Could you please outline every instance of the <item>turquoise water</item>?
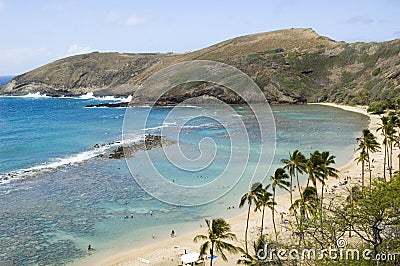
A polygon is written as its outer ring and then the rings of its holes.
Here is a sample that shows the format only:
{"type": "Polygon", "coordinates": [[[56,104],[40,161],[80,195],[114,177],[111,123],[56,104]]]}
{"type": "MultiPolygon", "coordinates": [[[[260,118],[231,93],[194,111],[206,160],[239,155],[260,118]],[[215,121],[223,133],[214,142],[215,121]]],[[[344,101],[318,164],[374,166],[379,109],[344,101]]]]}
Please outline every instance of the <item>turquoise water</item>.
{"type": "MultiPolygon", "coordinates": [[[[236,213],[238,209],[228,211],[227,206],[237,206],[240,197],[246,190],[251,178],[246,173],[235,187],[215,187],[214,194],[221,190],[230,190],[227,194],[212,203],[195,207],[183,207],[167,204],[146,193],[135,181],[130,173],[144,177],[149,173],[145,167],[146,153],[138,152],[129,161],[131,173],[125,160],[112,160],[95,156],[103,153],[104,149],[94,148],[95,143],[106,144],[121,140],[122,127],[125,109],[101,108],[83,108],[88,104],[97,103],[99,99],[32,98],[0,97],[0,173],[2,180],[0,187],[0,264],[12,262],[17,265],[35,264],[44,265],[76,262],[88,256],[86,249],[89,242],[96,247],[96,254],[105,254],[151,242],[153,233],[159,239],[168,237],[170,230],[174,229],[178,234],[195,227],[206,217],[220,216],[227,217],[236,213]],[[133,218],[124,218],[133,214],[133,218]]],[[[356,138],[368,122],[367,117],[335,108],[314,105],[296,106],[272,106],[277,130],[277,147],[271,172],[279,165],[279,161],[296,148],[307,154],[315,150],[328,150],[337,156],[337,166],[343,165],[352,158],[356,138]]],[[[193,160],[201,154],[196,143],[205,136],[212,137],[217,145],[215,158],[212,165],[201,172],[178,171],[168,164],[161,149],[154,149],[148,152],[156,168],[162,172],[167,179],[181,185],[200,185],[208,183],[220,173],[230,154],[228,132],[234,134],[237,127],[233,117],[223,117],[225,121],[232,122],[232,129],[224,129],[218,121],[201,117],[188,122],[180,133],[181,150],[193,160]]],[[[251,151],[249,168],[256,167],[253,160],[260,146],[259,131],[251,118],[251,112],[243,106],[235,106],[239,118],[247,121],[251,151]]],[[[162,129],[165,136],[173,136],[177,130],[173,121],[167,126],[161,127],[162,121],[171,109],[167,108],[156,108],[147,126],[147,133],[159,134],[162,129]]],[[[187,107],[177,111],[176,121],[205,110],[187,107]]],[[[131,133],[132,140],[144,133],[137,127],[131,133]]],[[[137,115],[144,113],[145,108],[136,108],[137,115]]],[[[269,165],[260,164],[263,170],[268,171],[269,165]]],[[[205,111],[218,112],[217,106],[205,111]]],[[[113,148],[116,144],[108,144],[105,148],[113,148]]],[[[240,168],[240,157],[235,167],[240,168]]],[[[171,191],[172,197],[180,198],[171,191]]]]}

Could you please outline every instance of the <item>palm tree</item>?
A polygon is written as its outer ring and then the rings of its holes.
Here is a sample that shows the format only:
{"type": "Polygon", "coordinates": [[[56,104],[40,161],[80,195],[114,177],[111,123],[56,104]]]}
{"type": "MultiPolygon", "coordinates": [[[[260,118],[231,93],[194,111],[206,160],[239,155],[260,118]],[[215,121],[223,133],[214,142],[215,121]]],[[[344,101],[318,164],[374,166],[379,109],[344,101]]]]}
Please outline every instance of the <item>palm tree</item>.
{"type": "Polygon", "coordinates": [[[365,162],[368,162],[369,160],[368,154],[367,154],[365,146],[363,147],[361,147],[361,142],[359,148],[360,150],[361,148],[360,154],[358,158],[356,158],[357,164],[360,163],[361,163],[362,169],[362,174],[361,172],[362,180],[362,190],[364,190],[365,182],[365,162]]]}
{"type": "Polygon", "coordinates": [[[248,231],[249,220],[251,207],[253,203],[257,202],[257,200],[260,196],[261,195],[262,185],[260,182],[255,182],[252,186],[250,191],[243,195],[240,201],[239,208],[242,208],[247,201],[248,207],[247,220],[246,224],[245,235],[245,243],[246,253],[248,253],[247,239],[248,231]]]}
{"type": "Polygon", "coordinates": [[[388,138],[389,138],[387,131],[388,131],[389,124],[389,120],[387,116],[384,116],[380,118],[382,123],[380,126],[377,130],[378,131],[382,131],[382,134],[384,138],[383,140],[384,148],[384,167],[383,171],[384,175],[384,179],[386,180],[386,169],[387,151],[388,138]]]}
{"type": "MultiPolygon", "coordinates": [[[[395,136],[395,142],[394,146],[398,146],[396,147],[400,148],[400,128],[397,132],[399,133],[397,134],[399,135],[395,136]]],[[[397,155],[398,161],[398,171],[400,174],[400,154],[397,155]]]]}
{"type": "Polygon", "coordinates": [[[365,128],[362,132],[362,136],[356,139],[360,144],[358,149],[365,147],[366,155],[368,159],[369,175],[370,183],[371,185],[372,179],[371,165],[370,158],[370,154],[376,152],[380,150],[380,146],[374,134],[370,132],[370,130],[365,128]]]}
{"type": "Polygon", "coordinates": [[[396,128],[399,124],[399,119],[397,115],[393,112],[390,112],[388,118],[389,116],[389,123],[390,125],[388,133],[389,137],[388,143],[390,148],[389,161],[389,169],[390,179],[392,178],[393,160],[393,144],[395,144],[397,140],[397,137],[396,132],[397,134],[396,128]]]}
{"type": "MultiPolygon", "coordinates": [[[[322,213],[323,201],[324,195],[324,191],[325,181],[329,178],[327,177],[332,177],[337,178],[338,176],[338,170],[335,168],[330,166],[330,165],[335,164],[335,158],[337,158],[333,155],[330,155],[329,151],[325,151],[321,153],[321,155],[320,168],[322,173],[322,177],[321,198],[321,215],[322,213]]],[[[322,214],[321,217],[322,219],[322,214]]]]}
{"type": "Polygon", "coordinates": [[[306,161],[307,161],[305,157],[299,150],[295,150],[292,155],[289,151],[289,158],[287,159],[282,159],[281,162],[286,165],[282,169],[288,170],[290,178],[290,188],[291,206],[293,203],[292,187],[293,183],[293,177],[296,176],[299,193],[300,197],[301,197],[301,190],[298,175],[299,173],[302,174],[307,171],[306,170],[306,161]]]}
{"type": "Polygon", "coordinates": [[[259,197],[256,202],[256,210],[260,210],[262,211],[261,228],[261,233],[260,231],[261,236],[263,235],[264,221],[265,208],[267,207],[271,209],[272,210],[274,205],[276,204],[272,199],[273,194],[269,192],[270,184],[268,184],[263,188],[259,197]]]}
{"type": "Polygon", "coordinates": [[[255,266],[259,266],[263,264],[261,264],[261,260],[258,256],[260,255],[260,250],[262,250],[264,251],[266,240],[265,236],[262,235],[257,239],[258,240],[253,242],[253,250],[254,254],[244,253],[242,257],[237,261],[237,264],[242,265],[255,266]]]}
{"type": "MultiPolygon", "coordinates": [[[[271,183],[273,192],[273,202],[275,202],[276,194],[276,187],[282,188],[283,189],[288,190],[288,188],[287,188],[290,184],[291,183],[286,180],[290,178],[289,177],[283,168],[277,168],[273,176],[270,176],[271,183]]],[[[272,218],[274,229],[276,241],[278,241],[277,237],[277,233],[275,221],[275,207],[273,204],[272,209],[272,218]]]]}
{"type": "Polygon", "coordinates": [[[322,183],[323,183],[323,174],[321,168],[321,164],[322,160],[321,153],[318,151],[314,151],[314,152],[310,154],[310,158],[308,159],[306,163],[306,167],[308,175],[307,187],[308,187],[310,182],[312,183],[314,187],[317,187],[317,183],[318,181],[322,183]]]}
{"type": "Polygon", "coordinates": [[[314,216],[318,208],[319,204],[319,202],[316,188],[311,186],[305,188],[302,194],[303,196],[295,201],[291,207],[290,206],[290,210],[300,214],[300,221],[299,230],[301,234],[299,242],[299,246],[304,237],[302,236],[303,232],[303,222],[307,220],[310,217],[314,216]]]}
{"type": "MultiPolygon", "coordinates": [[[[398,171],[400,174],[400,154],[398,154],[397,158],[398,156],[398,171]]],[[[399,147],[400,149],[400,145],[399,143],[399,147]]],[[[399,136],[399,138],[400,138],[400,137],[399,136]]]]}
{"type": "Polygon", "coordinates": [[[303,192],[303,197],[299,199],[296,200],[290,208],[292,210],[299,210],[301,217],[300,221],[301,221],[305,218],[311,217],[315,215],[318,208],[319,202],[317,191],[315,187],[306,187],[303,192]]]}
{"type": "Polygon", "coordinates": [[[212,266],[213,260],[213,255],[216,253],[220,255],[224,261],[228,260],[224,252],[225,250],[229,252],[235,254],[242,250],[238,247],[237,247],[226,241],[227,240],[236,240],[236,236],[231,232],[231,228],[229,224],[221,218],[211,220],[205,219],[208,229],[207,235],[198,235],[192,240],[196,243],[202,240],[206,240],[200,247],[200,256],[203,256],[207,254],[207,250],[210,249],[210,266],[212,266]]]}
{"type": "MultiPolygon", "coordinates": [[[[394,136],[394,146],[396,146],[400,148],[400,119],[397,115],[396,117],[397,117],[394,123],[394,126],[397,132],[397,135],[394,136]]],[[[398,154],[398,172],[400,172],[400,154],[398,154]]],[[[400,103],[400,98],[398,100],[400,103]]]]}
{"type": "MultiPolygon", "coordinates": [[[[350,205],[351,208],[353,208],[353,204],[359,200],[363,197],[363,188],[360,189],[358,186],[354,186],[350,188],[346,188],[346,189],[349,193],[349,196],[347,196],[346,200],[350,205]]],[[[349,237],[351,237],[352,228],[350,225],[349,232],[349,237]]]]}

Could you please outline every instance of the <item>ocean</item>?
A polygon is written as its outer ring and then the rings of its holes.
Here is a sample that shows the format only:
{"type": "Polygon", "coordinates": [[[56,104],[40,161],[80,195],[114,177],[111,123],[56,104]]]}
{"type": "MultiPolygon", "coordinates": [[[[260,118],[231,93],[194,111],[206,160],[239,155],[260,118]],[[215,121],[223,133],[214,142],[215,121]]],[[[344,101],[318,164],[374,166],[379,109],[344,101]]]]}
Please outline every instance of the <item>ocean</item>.
{"type": "MultiPolygon", "coordinates": [[[[197,227],[205,217],[229,217],[237,213],[240,196],[246,192],[251,178],[250,171],[257,166],[256,158],[264,144],[260,139],[260,131],[252,117],[252,113],[246,106],[233,106],[234,114],[222,116],[219,107],[207,107],[201,108],[190,106],[175,108],[174,117],[167,118],[173,108],[161,107],[152,109],[144,130],[135,118],[143,116],[149,109],[145,106],[132,108],[133,120],[124,123],[126,108],[85,108],[86,105],[121,100],[109,98],[98,99],[90,94],[76,98],[49,98],[37,94],[26,97],[0,97],[0,255],[0,264],[9,263],[17,265],[51,265],[69,263],[77,264],[88,256],[87,247],[89,243],[95,247],[98,254],[108,254],[152,242],[153,233],[159,239],[167,238],[171,230],[182,233],[197,227]],[[110,159],[102,155],[119,146],[122,141],[133,143],[141,141],[144,133],[164,136],[168,139],[178,135],[180,146],[173,144],[162,149],[154,148],[147,152],[139,151],[127,159],[110,159]],[[187,207],[174,204],[192,196],[162,190],[161,184],[166,181],[182,187],[193,186],[200,187],[210,184],[210,203],[193,201],[195,206],[187,207]],[[246,152],[250,151],[247,166],[239,180],[225,185],[217,182],[217,177],[226,171],[225,166],[233,161],[228,173],[239,172],[246,152]],[[144,191],[141,183],[153,178],[155,172],[148,167],[149,158],[154,169],[161,173],[165,181],[154,179],[144,191]],[[244,138],[239,132],[240,124],[237,119],[245,121],[248,134],[244,138]],[[187,161],[201,162],[205,166],[201,169],[190,169],[198,163],[183,165],[187,161]],[[221,121],[207,118],[208,114],[221,115],[221,121]],[[177,146],[187,158],[176,156],[177,146]],[[230,147],[232,136],[236,138],[236,147],[230,147]],[[228,129],[224,128],[223,123],[231,125],[228,129]],[[237,207],[227,212],[229,206],[237,207]]],[[[330,107],[314,105],[277,105],[272,107],[276,128],[276,136],[272,127],[266,132],[276,139],[276,151],[271,150],[267,157],[272,160],[272,166],[265,160],[258,165],[267,177],[280,165],[280,160],[287,157],[289,152],[298,149],[306,155],[315,150],[328,150],[336,156],[337,167],[345,164],[352,158],[356,144],[355,139],[368,124],[368,117],[330,107]]]]}

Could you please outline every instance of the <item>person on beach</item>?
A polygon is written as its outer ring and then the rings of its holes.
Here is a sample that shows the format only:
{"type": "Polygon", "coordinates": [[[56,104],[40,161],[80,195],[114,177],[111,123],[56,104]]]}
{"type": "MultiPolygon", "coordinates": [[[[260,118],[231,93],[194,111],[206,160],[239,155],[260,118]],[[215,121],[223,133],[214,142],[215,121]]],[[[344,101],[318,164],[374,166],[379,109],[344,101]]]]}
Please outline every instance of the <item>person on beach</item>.
{"type": "Polygon", "coordinates": [[[175,233],[173,229],[171,232],[171,238],[175,237],[175,233]]]}

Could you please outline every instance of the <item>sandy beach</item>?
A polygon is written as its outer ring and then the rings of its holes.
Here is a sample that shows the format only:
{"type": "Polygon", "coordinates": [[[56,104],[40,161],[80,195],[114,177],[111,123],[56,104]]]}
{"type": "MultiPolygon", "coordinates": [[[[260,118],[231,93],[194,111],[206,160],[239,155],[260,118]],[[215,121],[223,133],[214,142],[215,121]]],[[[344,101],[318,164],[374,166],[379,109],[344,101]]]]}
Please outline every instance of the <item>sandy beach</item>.
{"type": "MultiPolygon", "coordinates": [[[[166,266],[171,265],[178,265],[180,261],[179,257],[186,252],[198,252],[199,244],[193,243],[193,238],[198,234],[207,232],[206,231],[204,222],[204,226],[185,234],[179,235],[179,230],[176,230],[178,234],[176,237],[160,241],[155,239],[153,244],[139,248],[129,250],[107,257],[93,256],[84,261],[84,264],[91,265],[162,265],[166,266]],[[141,262],[141,257],[151,263],[141,262]]],[[[327,181],[327,186],[330,194],[340,195],[346,191],[345,186],[350,187],[361,182],[361,165],[357,165],[355,161],[356,153],[353,159],[340,168],[339,179],[331,179],[327,181]],[[344,181],[347,176],[351,176],[351,180],[344,186],[338,184],[344,181]]],[[[376,131],[380,122],[379,116],[368,114],[365,107],[361,106],[354,107],[327,103],[320,103],[323,105],[340,108],[349,111],[360,113],[369,116],[370,120],[369,125],[371,132],[377,136],[379,143],[382,143],[382,138],[376,131]]],[[[244,209],[240,214],[227,220],[232,226],[232,231],[236,234],[238,241],[237,245],[244,247],[244,234],[246,222],[246,210],[244,209]]],[[[290,204],[290,193],[285,193],[277,197],[276,200],[278,202],[276,220],[278,231],[283,230],[281,226],[281,218],[279,213],[288,211],[290,204]]],[[[261,214],[252,212],[250,216],[249,231],[249,241],[257,238],[257,230],[256,228],[260,226],[261,214]]],[[[374,162],[372,172],[374,179],[378,175],[383,175],[383,150],[372,155],[371,158],[374,162]]],[[[241,254],[233,255],[228,254],[229,261],[225,262],[219,258],[214,261],[214,265],[235,265],[241,254]]],[[[272,224],[270,210],[265,215],[265,224],[267,228],[266,232],[270,238],[273,236],[272,224]]],[[[394,151],[394,158],[397,158],[398,150],[397,147],[394,151]]],[[[293,194],[294,199],[298,198],[298,193],[293,194]]],[[[369,179],[366,171],[366,183],[369,179]]],[[[239,200],[235,205],[237,207],[239,200]]]]}

